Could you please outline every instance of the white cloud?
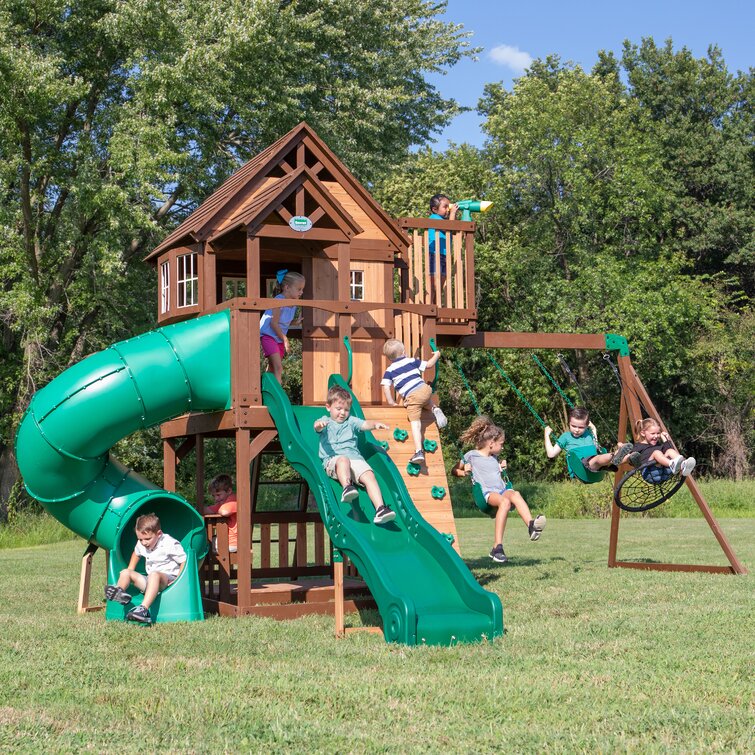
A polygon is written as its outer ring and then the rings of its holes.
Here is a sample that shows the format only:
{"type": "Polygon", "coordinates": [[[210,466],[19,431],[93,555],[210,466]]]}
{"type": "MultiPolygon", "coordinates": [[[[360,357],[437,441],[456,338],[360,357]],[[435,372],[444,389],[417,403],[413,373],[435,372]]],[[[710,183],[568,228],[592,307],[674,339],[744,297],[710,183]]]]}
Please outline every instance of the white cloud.
{"type": "Polygon", "coordinates": [[[506,67],[517,73],[523,73],[527,67],[529,67],[533,61],[532,57],[529,53],[520,50],[514,46],[502,44],[491,49],[489,53],[489,57],[493,62],[506,67]]]}

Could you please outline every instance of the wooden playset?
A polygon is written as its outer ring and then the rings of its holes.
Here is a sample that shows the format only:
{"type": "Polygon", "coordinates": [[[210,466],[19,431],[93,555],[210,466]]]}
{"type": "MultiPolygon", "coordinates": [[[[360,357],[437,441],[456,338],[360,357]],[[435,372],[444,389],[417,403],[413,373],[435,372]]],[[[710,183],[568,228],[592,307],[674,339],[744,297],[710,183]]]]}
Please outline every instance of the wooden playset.
{"type": "MultiPolygon", "coordinates": [[[[235,438],[239,533],[237,554],[229,554],[222,518],[208,519],[208,535],[218,538],[218,554],[208,556],[203,572],[203,595],[206,609],[227,615],[260,614],[281,618],[332,610],[334,565],[320,516],[312,509],[306,484],[301,482],[295,511],[260,511],[260,457],[276,450],[276,431],[261,398],[261,364],[258,341],[261,312],[273,305],[271,290],[278,268],[300,271],[306,279],[301,333],[303,404],[322,404],[331,372],[349,377],[368,418],[378,418],[397,428],[408,429],[404,411],[383,407],[380,380],[386,365],[381,348],[387,337],[404,341],[410,354],[429,356],[431,338],[443,346],[496,348],[599,349],[615,347],[602,335],[477,332],[475,303],[474,222],[444,221],[441,228],[448,234],[447,278],[428,276],[428,229],[439,224],[426,218],[391,219],[307,124],[303,122],[237,171],[147,257],[159,275],[159,324],[165,324],[228,308],[231,314],[232,406],[225,412],[187,415],[163,424],[165,488],[175,488],[176,465],[195,455],[198,503],[204,500],[207,477],[204,462],[204,442],[220,436],[235,438]]],[[[432,498],[432,487],[448,489],[437,430],[428,417],[428,438],[439,446],[420,476],[403,475],[413,499],[428,523],[456,538],[449,497],[432,498]]],[[[692,478],[687,484],[730,561],[728,568],[617,561],[619,510],[614,505],[608,566],[743,572],[692,478]]],[[[619,342],[618,362],[626,389],[622,394],[619,436],[625,437],[628,424],[642,415],[636,395],[644,396],[644,406],[653,406],[630,363],[629,351],[619,342]]],[[[395,442],[390,453],[403,471],[410,452],[395,442]]],[[[360,591],[358,582],[347,582],[347,590],[360,591]]]]}

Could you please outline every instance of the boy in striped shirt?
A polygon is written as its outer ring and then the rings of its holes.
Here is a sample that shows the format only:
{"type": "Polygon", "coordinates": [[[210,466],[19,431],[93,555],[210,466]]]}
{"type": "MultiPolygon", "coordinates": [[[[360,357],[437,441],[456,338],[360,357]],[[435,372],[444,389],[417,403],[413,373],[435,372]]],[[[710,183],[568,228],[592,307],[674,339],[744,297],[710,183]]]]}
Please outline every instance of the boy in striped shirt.
{"type": "Polygon", "coordinates": [[[438,427],[442,429],[446,426],[447,420],[441,409],[433,400],[431,386],[423,380],[421,373],[426,369],[435,365],[440,356],[440,351],[435,351],[430,359],[426,361],[407,357],[404,344],[395,339],[388,339],[384,345],[383,353],[391,362],[381,381],[387,402],[391,406],[396,406],[392,388],[402,397],[406,407],[416,451],[409,461],[416,464],[424,463],[423,441],[421,421],[422,408],[427,407],[433,412],[438,427]]]}

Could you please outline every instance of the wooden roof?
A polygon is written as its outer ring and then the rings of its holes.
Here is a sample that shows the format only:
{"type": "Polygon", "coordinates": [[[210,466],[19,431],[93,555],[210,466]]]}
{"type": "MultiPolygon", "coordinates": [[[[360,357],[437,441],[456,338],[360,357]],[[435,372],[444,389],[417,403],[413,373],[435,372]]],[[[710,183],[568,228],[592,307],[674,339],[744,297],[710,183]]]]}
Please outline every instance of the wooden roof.
{"type": "Polygon", "coordinates": [[[318,203],[330,220],[350,238],[363,234],[378,234],[398,250],[405,249],[409,241],[394,219],[390,217],[311,128],[303,122],[245,164],[231,176],[144,259],[151,260],[164,251],[176,246],[214,240],[239,227],[251,227],[265,220],[265,215],[278,208],[293,192],[303,187],[318,203]],[[298,149],[300,145],[309,155],[309,162],[316,161],[311,165],[306,165],[298,149]],[[289,160],[293,150],[298,164],[291,165],[289,160]],[[328,172],[327,181],[322,181],[317,174],[328,172]]]}

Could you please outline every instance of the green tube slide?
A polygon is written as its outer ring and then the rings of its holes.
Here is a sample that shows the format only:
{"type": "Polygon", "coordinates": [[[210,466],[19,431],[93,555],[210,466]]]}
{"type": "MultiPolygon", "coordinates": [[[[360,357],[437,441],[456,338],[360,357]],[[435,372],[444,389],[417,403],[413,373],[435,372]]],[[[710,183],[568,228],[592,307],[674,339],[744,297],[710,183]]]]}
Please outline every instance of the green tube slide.
{"type": "MultiPolygon", "coordinates": [[[[503,614],[499,596],[482,589],[448,541],[424,520],[417,510],[395,465],[369,432],[360,434],[360,450],[375,472],[384,499],[397,513],[396,521],[383,525],[372,524],[374,509],[363,489],[358,499],[341,504],[341,486],[326,475],[318,456],[319,438],[313,427],[314,421],[326,412],[322,407],[292,406],[282,388],[269,373],[263,377],[263,398],[276,425],[285,456],[311,487],[334,547],[349,556],[370,588],[380,611],[386,641],[412,645],[442,645],[491,639],[503,633],[503,614]]],[[[351,413],[363,419],[364,415],[354,396],[351,413]]],[[[339,375],[333,375],[329,381],[350,389],[339,375]]]]}
{"type": "MultiPolygon", "coordinates": [[[[203,618],[197,566],[208,551],[203,517],[181,496],[160,489],[110,456],[110,447],[138,429],[152,427],[187,412],[210,412],[230,407],[230,320],[227,311],[165,327],[114,345],[87,358],[65,371],[34,395],[20,425],[16,439],[17,460],[27,490],[52,515],[84,539],[110,552],[108,582],[114,582],[129,560],[135,544],[134,522],[139,515],[154,511],[160,518],[163,530],[180,541],[188,554],[187,564],[177,581],[160,594],[151,611],[155,621],[195,620],[203,618]]],[[[126,607],[108,602],[107,618],[125,618],[126,607]]],[[[140,602],[140,595],[134,595],[133,604],[140,602]]]]}

